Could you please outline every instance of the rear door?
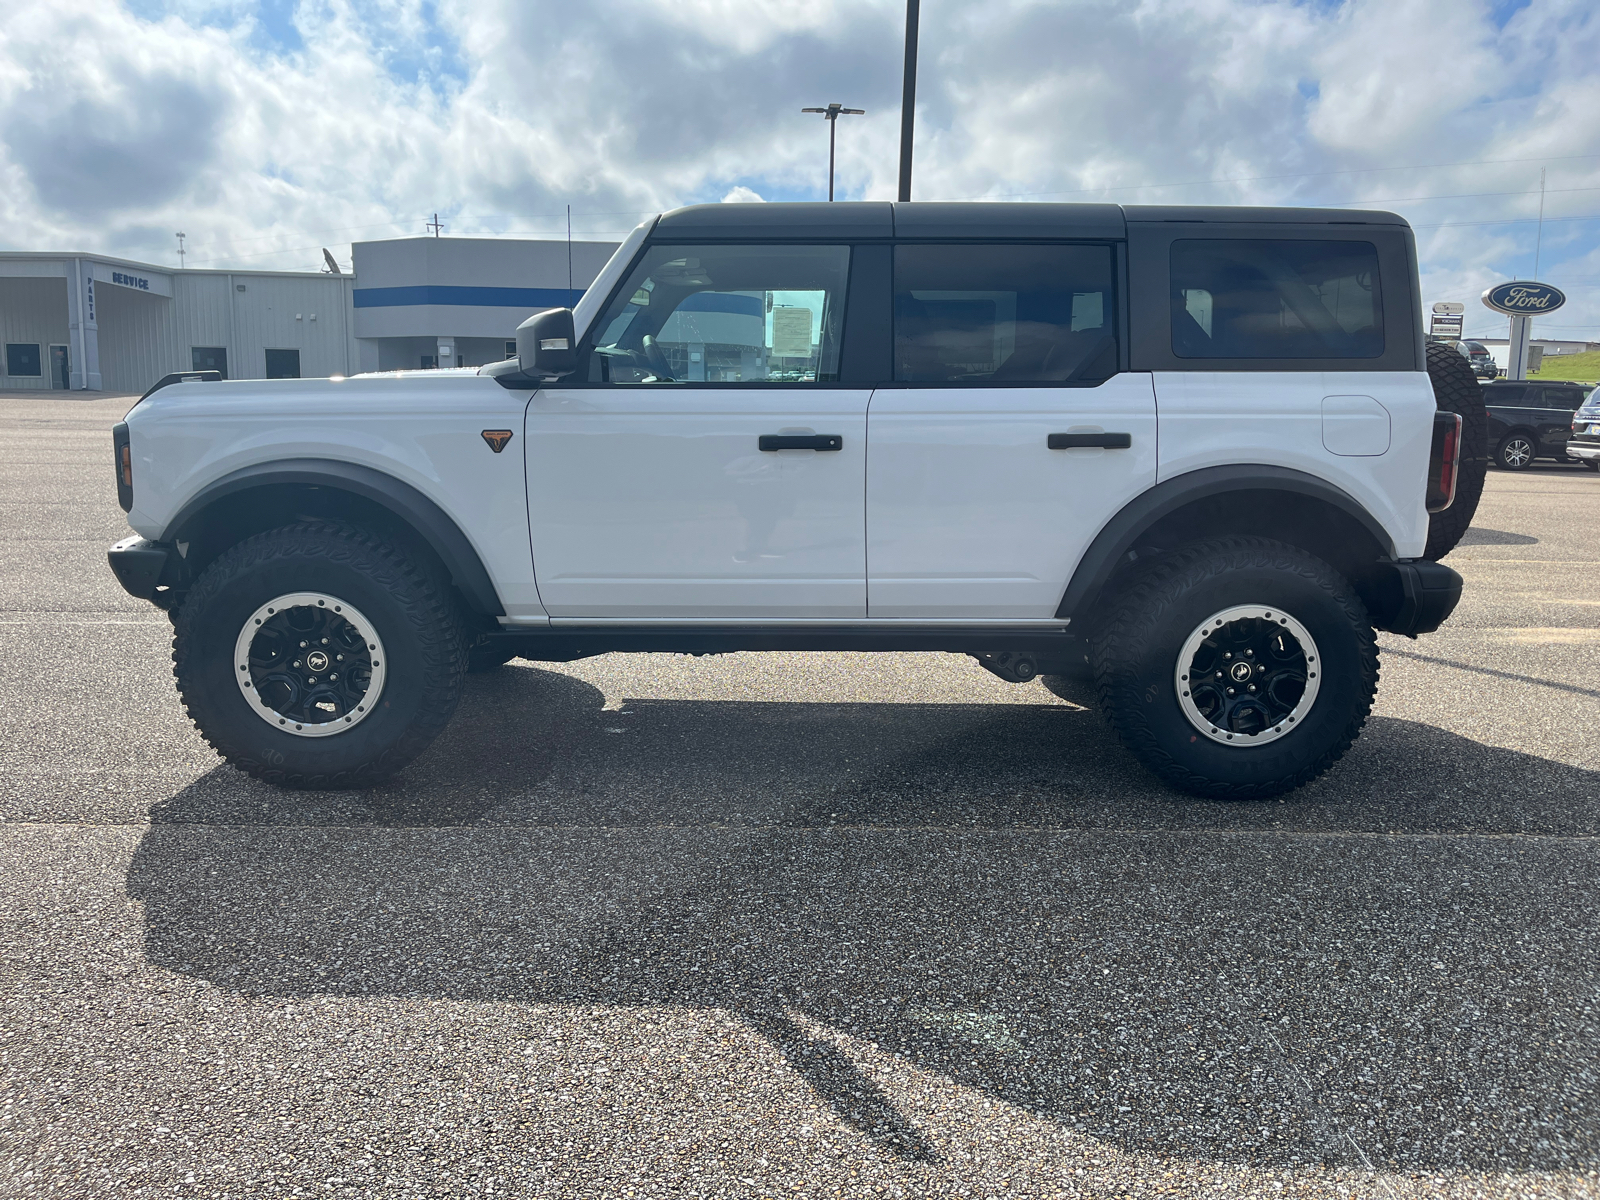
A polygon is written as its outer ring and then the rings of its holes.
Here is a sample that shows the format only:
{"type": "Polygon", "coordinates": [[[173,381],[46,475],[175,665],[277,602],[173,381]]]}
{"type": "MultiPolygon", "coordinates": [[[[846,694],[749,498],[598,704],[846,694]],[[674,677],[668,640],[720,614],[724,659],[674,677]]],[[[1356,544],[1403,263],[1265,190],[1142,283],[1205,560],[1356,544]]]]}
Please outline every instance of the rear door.
{"type": "Polygon", "coordinates": [[[1094,536],[1118,509],[1156,481],[1155,406],[1150,374],[1119,373],[1113,247],[1105,244],[938,244],[895,247],[893,383],[874,391],[868,416],[867,527],[868,613],[875,620],[1052,620],[1076,563],[1094,536]]]}

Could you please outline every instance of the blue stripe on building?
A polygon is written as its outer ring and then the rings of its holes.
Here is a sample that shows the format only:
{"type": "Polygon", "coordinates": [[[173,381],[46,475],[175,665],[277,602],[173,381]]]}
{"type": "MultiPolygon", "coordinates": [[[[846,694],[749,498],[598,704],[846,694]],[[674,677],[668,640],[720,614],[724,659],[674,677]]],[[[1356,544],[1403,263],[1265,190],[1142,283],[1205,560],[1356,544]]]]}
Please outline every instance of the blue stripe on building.
{"type": "Polygon", "coordinates": [[[762,297],[737,293],[721,293],[708,291],[693,294],[685,298],[677,307],[677,311],[721,312],[760,317],[764,317],[764,302],[762,297]]]}
{"type": "Polygon", "coordinates": [[[357,288],[353,290],[354,308],[441,305],[528,308],[569,307],[582,297],[583,291],[563,289],[422,285],[384,288],[357,288]]]}

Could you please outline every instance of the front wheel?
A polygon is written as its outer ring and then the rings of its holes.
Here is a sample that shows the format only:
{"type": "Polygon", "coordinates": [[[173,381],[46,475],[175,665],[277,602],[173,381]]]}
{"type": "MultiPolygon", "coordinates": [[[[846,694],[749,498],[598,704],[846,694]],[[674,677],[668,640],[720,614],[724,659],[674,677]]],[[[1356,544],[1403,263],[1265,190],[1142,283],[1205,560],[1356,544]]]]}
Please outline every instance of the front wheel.
{"type": "Polygon", "coordinates": [[[309,521],[257,535],[228,550],[206,568],[182,606],[174,636],[174,671],[184,705],[201,734],[228,762],[257,778],[295,788],[335,788],[367,785],[397,771],[422,751],[449,721],[459,697],[467,660],[464,639],[443,579],[384,541],[358,528],[309,521]]]}
{"type": "Polygon", "coordinates": [[[1534,461],[1536,448],[1530,436],[1519,433],[1512,433],[1502,440],[1496,451],[1495,460],[1497,465],[1504,469],[1516,471],[1525,469],[1534,461]]]}
{"type": "Polygon", "coordinates": [[[1346,579],[1329,565],[1298,549],[1261,538],[1230,538],[1202,544],[1157,562],[1121,592],[1090,653],[1102,707],[1122,741],[1156,774],[1182,790],[1218,799],[1254,799],[1274,796],[1317,778],[1345,753],[1370,713],[1378,678],[1377,643],[1365,608],[1346,579]]]}

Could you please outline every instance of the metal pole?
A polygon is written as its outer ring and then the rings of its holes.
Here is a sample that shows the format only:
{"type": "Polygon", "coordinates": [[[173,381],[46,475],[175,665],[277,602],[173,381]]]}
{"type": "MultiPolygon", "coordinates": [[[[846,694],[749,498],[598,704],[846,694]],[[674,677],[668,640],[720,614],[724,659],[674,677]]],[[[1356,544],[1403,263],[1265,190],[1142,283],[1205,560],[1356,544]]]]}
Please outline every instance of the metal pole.
{"type": "Polygon", "coordinates": [[[1510,317],[1510,336],[1508,350],[1508,380],[1525,381],[1527,377],[1528,354],[1530,339],[1531,317],[1524,315],[1510,317]]]}
{"type": "Polygon", "coordinates": [[[835,141],[835,137],[837,125],[836,114],[830,113],[828,119],[830,131],[830,150],[828,184],[828,202],[834,202],[835,141]]]}
{"type": "Polygon", "coordinates": [[[909,201],[911,196],[913,136],[919,13],[920,0],[907,0],[900,154],[898,196],[899,201],[909,201]]]}

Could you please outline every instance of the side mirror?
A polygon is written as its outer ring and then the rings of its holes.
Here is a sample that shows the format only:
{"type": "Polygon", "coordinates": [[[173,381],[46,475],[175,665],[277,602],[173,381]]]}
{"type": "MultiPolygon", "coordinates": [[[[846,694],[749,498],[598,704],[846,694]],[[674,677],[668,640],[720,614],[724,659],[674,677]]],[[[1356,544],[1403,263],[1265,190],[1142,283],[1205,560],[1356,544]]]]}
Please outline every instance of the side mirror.
{"type": "Polygon", "coordinates": [[[577,359],[573,312],[568,308],[557,308],[535,314],[520,324],[516,332],[517,355],[521,371],[526,375],[557,378],[570,374],[576,369],[577,359]]]}

